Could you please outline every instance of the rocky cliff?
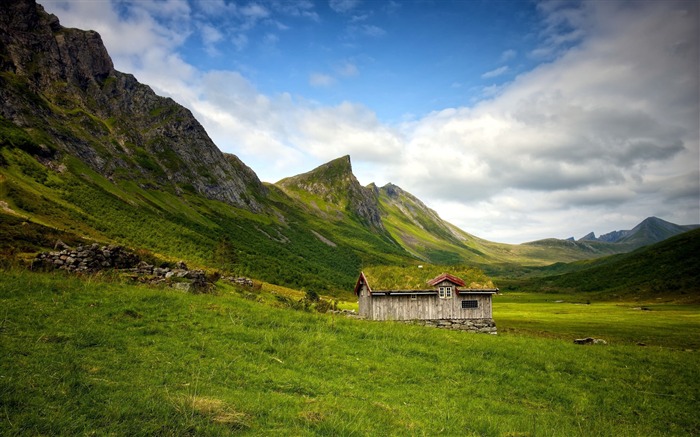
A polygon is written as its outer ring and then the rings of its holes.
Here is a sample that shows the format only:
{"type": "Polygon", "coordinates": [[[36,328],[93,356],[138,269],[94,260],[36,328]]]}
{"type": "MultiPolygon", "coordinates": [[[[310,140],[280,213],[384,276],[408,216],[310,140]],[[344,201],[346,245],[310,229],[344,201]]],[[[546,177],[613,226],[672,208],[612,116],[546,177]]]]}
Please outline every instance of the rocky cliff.
{"type": "MultiPolygon", "coordinates": [[[[180,194],[188,191],[255,211],[262,209],[261,200],[266,194],[266,189],[254,173],[235,156],[226,157],[216,146],[190,111],[168,98],[158,96],[148,86],[141,84],[131,75],[116,71],[98,32],[62,28],[57,17],[48,13],[32,0],[5,0],[0,10],[0,98],[4,104],[0,107],[0,121],[4,127],[24,130],[33,145],[31,152],[42,157],[47,164],[60,162],[67,155],[77,157],[95,171],[115,182],[122,180],[135,181],[144,188],[168,190],[180,194]]],[[[3,145],[17,146],[4,136],[3,145]]]]}

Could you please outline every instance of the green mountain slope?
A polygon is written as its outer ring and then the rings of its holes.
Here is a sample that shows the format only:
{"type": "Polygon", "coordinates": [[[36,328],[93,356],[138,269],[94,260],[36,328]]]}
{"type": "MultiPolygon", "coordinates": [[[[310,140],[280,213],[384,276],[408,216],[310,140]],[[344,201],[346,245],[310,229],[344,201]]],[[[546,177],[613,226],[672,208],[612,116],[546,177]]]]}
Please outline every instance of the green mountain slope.
{"type": "Polygon", "coordinates": [[[586,241],[594,241],[612,243],[626,245],[632,249],[659,242],[684,232],[700,227],[700,225],[677,225],[655,217],[649,217],[630,230],[625,230],[615,231],[596,237],[592,232],[578,240],[579,242],[586,241]]]}
{"type": "Polygon", "coordinates": [[[615,296],[624,297],[635,296],[641,298],[667,297],[687,301],[700,301],[700,230],[692,230],[655,244],[638,249],[630,253],[620,254],[593,260],[581,261],[569,264],[559,264],[540,269],[538,273],[545,276],[526,280],[516,285],[525,290],[590,292],[608,298],[615,296]]]}
{"type": "Polygon", "coordinates": [[[387,234],[380,214],[375,194],[371,188],[362,187],[352,171],[350,156],[342,156],[306,173],[281,180],[275,184],[283,189],[287,194],[298,199],[308,206],[311,211],[326,219],[337,220],[352,219],[379,233],[387,234]]]}
{"type": "Polygon", "coordinates": [[[4,146],[20,147],[39,157],[45,166],[60,169],[63,157],[69,155],[77,158],[91,169],[111,181],[129,181],[145,188],[155,188],[175,194],[188,192],[253,210],[260,210],[258,198],[264,194],[264,188],[257,177],[238,168],[225,158],[190,111],[168,98],[158,96],[147,86],[139,83],[133,76],[116,71],[99,35],[95,32],[63,28],[55,16],[47,14],[42,7],[29,0],[8,0],[0,10],[0,94],[3,104],[0,108],[0,125],[4,146]]]}
{"type": "Polygon", "coordinates": [[[325,291],[350,289],[361,264],[409,256],[398,245],[355,222],[329,223],[305,212],[303,206],[273,186],[263,186],[253,171],[233,155],[221,154],[189,111],[172,101],[158,96],[131,76],[115,71],[97,33],[62,28],[56,18],[31,1],[11,0],[0,11],[0,94],[4,103],[0,109],[0,199],[2,211],[57,230],[100,241],[115,242],[149,250],[165,257],[184,259],[281,284],[325,291]]]}

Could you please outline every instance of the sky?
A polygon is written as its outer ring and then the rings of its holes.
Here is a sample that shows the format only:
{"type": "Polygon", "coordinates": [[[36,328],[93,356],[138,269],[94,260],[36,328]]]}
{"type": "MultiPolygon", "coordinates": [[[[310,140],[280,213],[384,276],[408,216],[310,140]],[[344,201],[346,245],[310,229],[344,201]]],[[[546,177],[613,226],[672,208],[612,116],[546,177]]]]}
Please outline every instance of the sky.
{"type": "Polygon", "coordinates": [[[363,185],[392,183],[415,195],[447,221],[476,236],[493,241],[515,244],[545,238],[579,238],[592,231],[597,235],[632,227],[651,215],[679,224],[700,224],[700,5],[697,1],[666,1],[386,0],[38,0],[66,26],[99,31],[118,71],[134,74],[139,81],[190,109],[222,152],[237,154],[266,183],[303,173],[336,158],[350,154],[355,175],[363,185]]]}

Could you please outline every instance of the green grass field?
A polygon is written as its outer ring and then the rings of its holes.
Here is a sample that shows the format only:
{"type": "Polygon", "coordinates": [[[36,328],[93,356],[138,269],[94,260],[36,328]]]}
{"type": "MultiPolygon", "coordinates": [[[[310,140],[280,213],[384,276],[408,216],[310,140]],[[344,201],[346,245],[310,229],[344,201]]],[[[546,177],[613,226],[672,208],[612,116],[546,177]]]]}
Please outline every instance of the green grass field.
{"type": "Polygon", "coordinates": [[[697,435],[700,431],[700,355],[697,350],[698,306],[654,306],[649,312],[615,304],[577,305],[551,302],[555,295],[506,295],[495,298],[495,316],[501,332],[498,336],[470,334],[402,324],[363,321],[278,307],[269,299],[221,285],[216,294],[191,295],[169,289],[129,285],[116,280],[0,270],[0,435],[394,435],[515,436],[630,436],[697,435]],[[571,338],[584,335],[605,338],[609,345],[575,346],[571,338]],[[593,314],[599,322],[584,323],[593,314]],[[649,346],[636,346],[643,339],[649,346]]]}

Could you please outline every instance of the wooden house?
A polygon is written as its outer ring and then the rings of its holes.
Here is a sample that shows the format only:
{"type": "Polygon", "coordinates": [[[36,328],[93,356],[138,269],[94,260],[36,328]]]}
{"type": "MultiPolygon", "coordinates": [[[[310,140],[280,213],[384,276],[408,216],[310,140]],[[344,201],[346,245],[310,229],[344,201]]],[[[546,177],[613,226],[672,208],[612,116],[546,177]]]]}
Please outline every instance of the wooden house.
{"type": "Polygon", "coordinates": [[[365,274],[361,272],[357,281],[354,292],[358,296],[360,316],[370,320],[414,321],[422,324],[461,330],[496,333],[492,312],[492,296],[498,292],[498,288],[468,288],[463,280],[448,273],[444,273],[428,281],[424,289],[373,289],[365,274]]]}

